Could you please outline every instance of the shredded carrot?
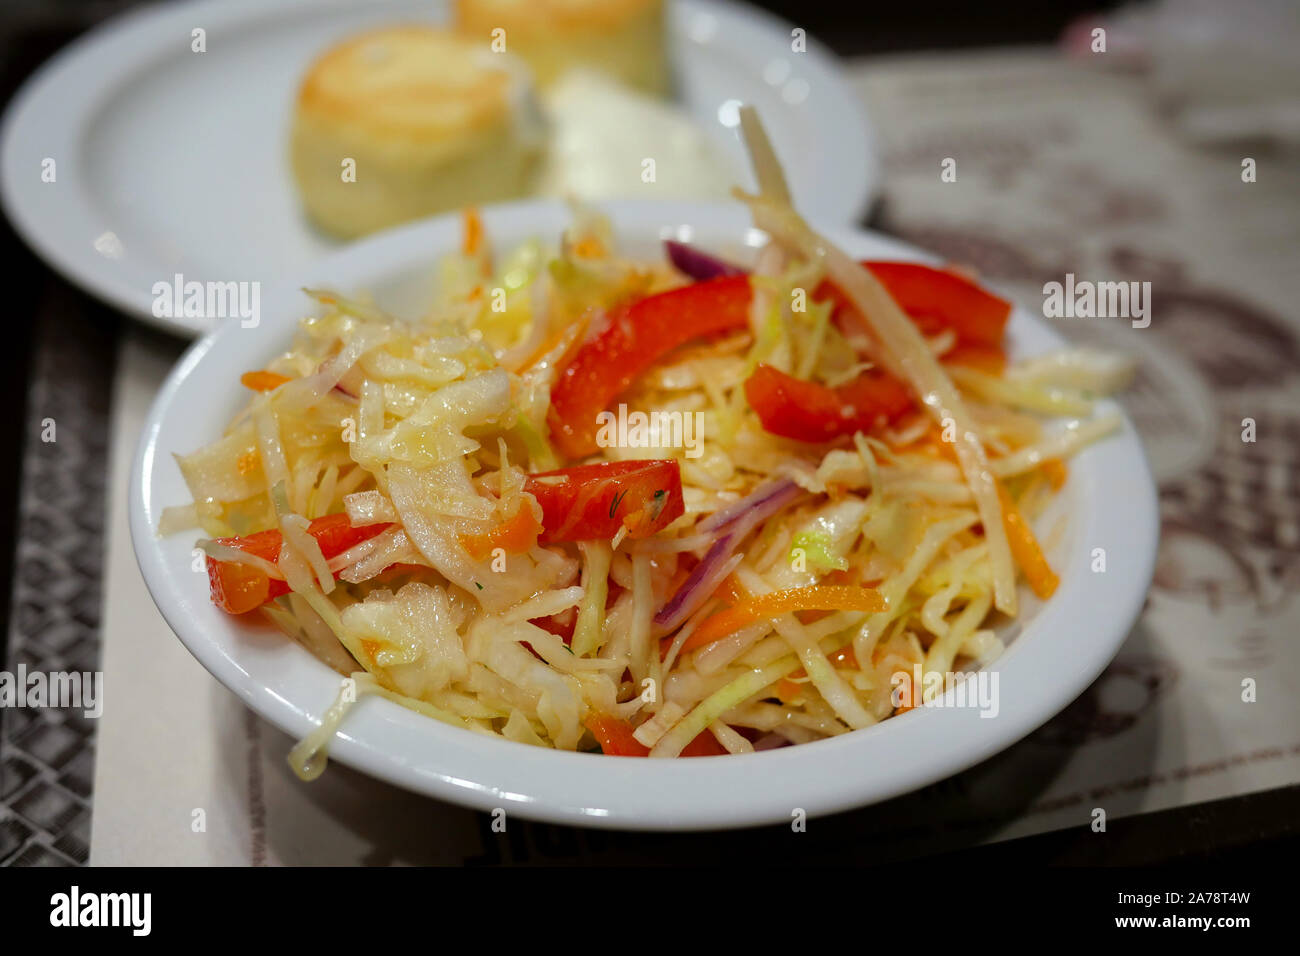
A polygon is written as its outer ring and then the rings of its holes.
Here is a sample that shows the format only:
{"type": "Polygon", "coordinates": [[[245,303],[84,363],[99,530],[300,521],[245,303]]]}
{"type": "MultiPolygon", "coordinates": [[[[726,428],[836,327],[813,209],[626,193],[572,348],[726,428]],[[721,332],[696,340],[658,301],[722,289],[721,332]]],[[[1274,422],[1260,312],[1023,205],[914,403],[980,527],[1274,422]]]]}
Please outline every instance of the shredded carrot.
{"type": "Polygon", "coordinates": [[[477,207],[470,206],[463,209],[463,238],[462,251],[465,256],[472,257],[479,255],[483,242],[483,225],[477,207]]]}
{"type": "Polygon", "coordinates": [[[739,581],[735,578],[734,574],[729,574],[721,583],[715,592],[715,596],[721,599],[730,606],[737,605],[749,597],[749,593],[739,581]]]}
{"type": "Polygon", "coordinates": [[[872,613],[887,610],[886,603],[876,590],[850,586],[822,585],[802,588],[785,589],[743,599],[731,607],[706,619],[683,644],[680,653],[685,653],[714,642],[754,622],[802,610],[851,610],[872,613]]]}
{"type": "MultiPolygon", "coordinates": [[[[861,568],[856,566],[844,570],[834,569],[823,576],[820,582],[824,585],[863,585],[864,583],[861,579],[861,568]]],[[[833,610],[824,610],[801,611],[796,615],[803,624],[813,623],[833,613],[833,610]]],[[[874,586],[874,584],[868,584],[865,586],[874,586]]]]}
{"type": "Polygon", "coordinates": [[[1035,594],[1041,599],[1050,598],[1059,584],[1059,578],[1053,571],[1044,556],[1032,529],[1006,491],[1001,482],[995,480],[1003,514],[1003,523],[1012,554],[1035,594]]]}
{"type": "Polygon", "coordinates": [[[778,682],[776,690],[777,696],[783,703],[788,703],[797,699],[801,694],[803,689],[801,684],[790,678],[783,678],[778,682]]]}
{"type": "Polygon", "coordinates": [[[508,554],[520,554],[529,551],[535,544],[542,527],[529,506],[523,504],[514,516],[504,521],[488,532],[474,535],[461,535],[460,542],[473,559],[480,561],[486,559],[496,548],[501,548],[508,554]]]}
{"type": "Polygon", "coordinates": [[[1065,485],[1068,475],[1068,469],[1062,460],[1053,458],[1045,460],[1040,467],[1054,491],[1058,491],[1065,485]]]}
{"type": "Polygon", "coordinates": [[[290,377],[264,370],[245,372],[241,377],[241,384],[254,391],[263,392],[272,390],[289,381],[290,377]]]}
{"type": "Polygon", "coordinates": [[[849,644],[839,650],[829,655],[829,659],[833,666],[838,668],[855,669],[860,669],[852,644],[849,644]]]}

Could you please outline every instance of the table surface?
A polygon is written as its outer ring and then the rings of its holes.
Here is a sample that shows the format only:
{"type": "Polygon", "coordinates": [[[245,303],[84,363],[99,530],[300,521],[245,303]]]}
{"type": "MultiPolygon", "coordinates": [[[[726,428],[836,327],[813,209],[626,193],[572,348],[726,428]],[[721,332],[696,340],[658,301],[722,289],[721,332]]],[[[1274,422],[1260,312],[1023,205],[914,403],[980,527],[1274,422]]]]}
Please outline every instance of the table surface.
{"type": "MultiPolygon", "coordinates": [[[[15,450],[0,463],[0,541],[14,543],[0,551],[0,609],[4,626],[0,669],[96,670],[99,661],[111,398],[123,336],[158,354],[178,354],[183,344],[138,327],[63,281],[23,246],[6,223],[0,230],[0,249],[14,266],[8,297],[13,317],[5,358],[10,370],[0,381],[10,414],[0,417],[0,446],[15,450]],[[57,422],[57,441],[42,440],[45,419],[57,422]]],[[[970,853],[983,859],[1069,863],[1134,863],[1277,859],[1300,844],[1296,810],[1300,787],[1283,788],[1116,820],[1103,847],[1082,827],[981,847],[981,827],[954,829],[927,844],[926,853],[970,853]]],[[[0,865],[83,864],[88,858],[93,792],[95,722],[68,713],[0,709],[0,865]]],[[[845,55],[1010,42],[1048,42],[1056,38],[1070,10],[1043,11],[1047,4],[1021,4],[993,31],[985,18],[948,17],[942,24],[894,13],[885,30],[829,9],[804,17],[808,29],[845,55]]],[[[757,842],[753,833],[710,835],[706,854],[692,836],[596,835],[535,825],[522,838],[535,849],[530,855],[502,849],[473,862],[487,863],[548,858],[538,847],[561,847],[550,856],[571,860],[576,845],[605,859],[639,862],[719,858],[731,850],[750,854],[766,843],[778,846],[779,834],[757,842]]],[[[0,89],[6,98],[47,55],[81,31],[129,4],[94,2],[15,2],[0,13],[0,89]]],[[[840,861],[836,848],[858,842],[868,824],[860,814],[829,818],[799,849],[800,861],[840,861]]],[[[887,205],[876,208],[867,224],[895,232],[910,220],[887,205]]],[[[881,807],[872,817],[910,826],[905,798],[881,807]]],[[[919,234],[907,237],[931,246],[944,237],[919,234]]],[[[767,4],[789,18],[798,4],[767,4]]],[[[942,820],[922,824],[942,832],[942,820]]]]}

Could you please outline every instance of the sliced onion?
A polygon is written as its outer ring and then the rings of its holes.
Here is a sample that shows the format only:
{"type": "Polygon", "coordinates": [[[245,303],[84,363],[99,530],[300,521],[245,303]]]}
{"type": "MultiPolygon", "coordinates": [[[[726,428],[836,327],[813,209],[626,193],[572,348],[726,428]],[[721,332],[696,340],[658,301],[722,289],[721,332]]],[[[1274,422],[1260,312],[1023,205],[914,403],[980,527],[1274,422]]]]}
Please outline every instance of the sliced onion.
{"type": "Polygon", "coordinates": [[[535,355],[545,341],[550,328],[550,297],[548,287],[540,276],[532,282],[530,293],[530,321],[529,330],[523,340],[506,350],[499,357],[499,363],[511,372],[519,372],[527,360],[535,355]]]}
{"type": "Polygon", "coordinates": [[[308,531],[309,523],[306,518],[298,514],[283,514],[279,521],[282,539],[279,564],[285,572],[286,579],[293,590],[301,591],[310,589],[296,586],[293,562],[285,559],[288,554],[301,558],[319,583],[321,590],[328,595],[335,588],[335,579],[319,543],[308,531]]]}
{"type": "Polygon", "coordinates": [[[737,533],[733,531],[725,534],[717,540],[674,595],[655,615],[654,624],[657,630],[663,633],[672,631],[687,619],[700,604],[709,597],[729,572],[731,567],[730,560],[740,542],[737,533]]]}
{"type": "Polygon", "coordinates": [[[255,568],[273,580],[285,580],[284,574],[275,563],[244,551],[221,543],[217,540],[201,539],[196,545],[206,556],[221,562],[243,564],[255,568]]]}
{"type": "Polygon", "coordinates": [[[338,576],[340,580],[355,584],[370,580],[392,565],[400,563],[425,563],[423,558],[401,528],[391,528],[363,544],[373,544],[372,548],[362,553],[340,570],[338,576]]]}
{"type": "MultiPolygon", "coordinates": [[[[327,393],[334,391],[344,377],[367,351],[381,344],[388,337],[385,330],[372,326],[358,328],[351,338],[337,354],[323,362],[317,372],[304,378],[297,379],[285,384],[280,400],[286,408],[309,408],[321,401],[327,393]]],[[[352,392],[345,387],[337,390],[342,394],[352,396],[352,392]]]]}
{"type": "Polygon", "coordinates": [[[796,483],[789,479],[781,479],[761,486],[749,495],[725,508],[713,513],[698,524],[696,530],[702,532],[722,530],[750,511],[759,509],[766,517],[801,495],[801,490],[796,483]]]}
{"type": "Polygon", "coordinates": [[[803,495],[803,490],[787,478],[764,486],[740,501],[710,516],[698,525],[699,530],[721,532],[720,536],[674,595],[654,617],[656,631],[663,635],[676,629],[709,597],[734,566],[730,561],[737,548],[755,527],[803,495]]]}
{"type": "Polygon", "coordinates": [[[669,259],[673,266],[686,275],[698,281],[721,277],[743,275],[748,271],[690,245],[672,240],[665,240],[664,245],[669,259]]]}

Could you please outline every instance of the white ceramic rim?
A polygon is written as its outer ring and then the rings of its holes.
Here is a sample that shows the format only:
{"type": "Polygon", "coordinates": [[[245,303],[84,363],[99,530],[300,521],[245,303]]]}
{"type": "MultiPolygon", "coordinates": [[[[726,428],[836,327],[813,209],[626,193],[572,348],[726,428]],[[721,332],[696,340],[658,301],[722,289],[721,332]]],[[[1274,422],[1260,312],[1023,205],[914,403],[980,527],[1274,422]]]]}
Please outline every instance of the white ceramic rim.
{"type": "MultiPolygon", "coordinates": [[[[365,698],[349,716],[330,750],[332,758],[399,786],[474,808],[552,822],[627,829],[686,830],[788,822],[796,808],[815,816],[884,800],[961,771],[1024,737],[1072,701],[1097,677],[1115,654],[1142,608],[1154,565],[1159,530],[1156,493],[1137,433],[1125,415],[1121,431],[1072,459],[1070,487],[1077,495],[1060,588],[999,659],[1000,715],[988,721],[972,709],[919,709],[873,727],[822,741],[751,755],[654,761],[551,751],[479,736],[432,720],[380,698],[365,698]],[[1109,570],[1099,575],[1088,570],[1092,546],[1107,548],[1109,570]]],[[[236,408],[232,372],[260,363],[287,344],[293,323],[307,308],[298,288],[324,280],[344,289],[431,259],[458,242],[460,223],[455,217],[441,217],[375,236],[325,259],[291,285],[264,296],[263,323],[255,331],[228,324],[195,343],[170,374],[149,413],[133,468],[129,501],[131,535],[145,580],[165,619],[201,664],[263,717],[295,738],[308,734],[337,693],[338,676],[295,644],[285,641],[277,671],[261,680],[248,669],[237,622],[208,603],[205,577],[189,570],[189,540],[155,536],[161,508],[184,500],[159,500],[158,484],[178,482],[170,454],[200,445],[204,431],[169,414],[172,408],[230,393],[203,414],[217,421],[236,408]]],[[[654,238],[687,223],[702,246],[742,241],[749,217],[738,204],[603,202],[620,235],[654,238]]],[[[554,236],[567,219],[567,210],[553,203],[533,201],[484,210],[487,232],[504,244],[527,235],[554,236]]],[[[824,232],[855,255],[933,259],[898,242],[860,231],[829,227],[824,232]]],[[[1013,350],[1034,352],[1061,342],[1056,333],[1018,307],[1008,328],[1013,350]]]]}
{"type": "MultiPolygon", "coordinates": [[[[83,156],[82,142],[105,103],[161,57],[159,36],[185,37],[196,24],[202,24],[211,38],[247,24],[341,7],[354,9],[356,0],[185,0],[163,6],[150,6],[127,12],[86,33],[55,54],[30,77],[10,103],[0,129],[0,199],[17,233],[66,280],[131,316],[175,334],[193,338],[208,328],[184,317],[154,316],[152,288],[159,278],[177,271],[146,257],[111,258],[95,250],[95,239],[113,231],[114,227],[80,177],[64,175],[56,190],[36,181],[37,172],[20,144],[39,138],[43,157],[83,156]]],[[[863,105],[855,100],[835,66],[835,56],[810,37],[801,70],[815,85],[827,108],[846,118],[828,182],[835,182],[837,206],[848,223],[866,213],[878,182],[878,166],[863,105]]],[[[789,33],[790,25],[769,13],[725,0],[671,0],[681,13],[704,11],[726,17],[728,30],[789,33]]]]}

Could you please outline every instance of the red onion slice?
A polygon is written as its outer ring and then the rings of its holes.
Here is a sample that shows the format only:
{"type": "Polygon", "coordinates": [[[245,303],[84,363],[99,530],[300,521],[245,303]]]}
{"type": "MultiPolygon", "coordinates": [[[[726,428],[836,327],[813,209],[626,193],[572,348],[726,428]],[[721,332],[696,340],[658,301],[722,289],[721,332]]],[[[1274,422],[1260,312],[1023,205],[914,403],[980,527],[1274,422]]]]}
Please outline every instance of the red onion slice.
{"type": "Polygon", "coordinates": [[[698,530],[722,532],[719,537],[674,595],[656,614],[654,620],[655,629],[661,635],[674,631],[714,592],[724,576],[725,566],[738,547],[754,528],[799,498],[804,492],[794,482],[783,479],[764,486],[740,501],[710,516],[697,526],[698,530]]]}
{"type": "Polygon", "coordinates": [[[765,517],[780,509],[800,495],[802,489],[790,479],[780,479],[761,486],[744,498],[712,514],[700,522],[696,527],[696,531],[708,531],[721,530],[731,525],[739,518],[752,510],[760,510],[765,517]]]}
{"type": "Polygon", "coordinates": [[[748,270],[736,266],[708,253],[703,252],[690,245],[672,240],[665,240],[664,244],[669,259],[675,268],[693,279],[700,281],[720,277],[742,275],[747,274],[748,270]]]}
{"type": "Polygon", "coordinates": [[[721,582],[719,572],[723,570],[739,542],[733,532],[724,535],[717,540],[668,602],[655,614],[654,623],[656,629],[666,633],[676,629],[707,599],[721,582]]]}

